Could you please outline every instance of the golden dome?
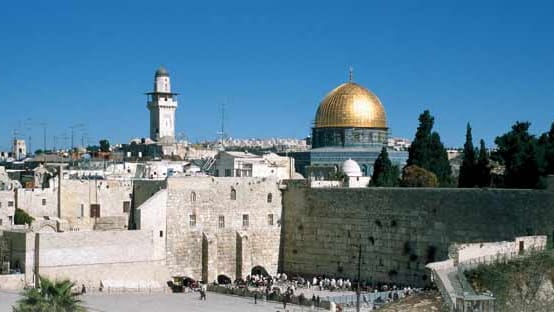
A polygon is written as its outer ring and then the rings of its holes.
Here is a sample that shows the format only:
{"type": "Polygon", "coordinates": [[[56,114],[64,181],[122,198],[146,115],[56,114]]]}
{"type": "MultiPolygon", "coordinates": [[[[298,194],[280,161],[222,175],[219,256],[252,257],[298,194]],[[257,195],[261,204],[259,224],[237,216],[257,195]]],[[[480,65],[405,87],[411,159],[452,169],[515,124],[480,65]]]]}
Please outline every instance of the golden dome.
{"type": "Polygon", "coordinates": [[[352,127],[375,128],[387,128],[386,116],[384,108],[378,97],[365,88],[355,83],[349,82],[340,85],[327,94],[320,104],[316,114],[315,125],[316,128],[334,127],[352,127]]]}

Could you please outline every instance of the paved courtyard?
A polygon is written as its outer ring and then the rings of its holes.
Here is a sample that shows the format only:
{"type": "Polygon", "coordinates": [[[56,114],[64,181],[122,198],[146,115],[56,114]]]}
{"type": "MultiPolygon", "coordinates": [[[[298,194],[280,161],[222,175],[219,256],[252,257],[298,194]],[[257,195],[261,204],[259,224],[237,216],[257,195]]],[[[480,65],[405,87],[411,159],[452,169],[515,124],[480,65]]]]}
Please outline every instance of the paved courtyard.
{"type": "MultiPolygon", "coordinates": [[[[206,301],[200,301],[198,293],[178,294],[135,294],[129,293],[104,295],[106,294],[91,294],[80,297],[90,312],[126,312],[149,311],[188,311],[199,312],[226,311],[230,312],[257,311],[284,311],[282,304],[275,302],[265,302],[260,299],[256,305],[252,298],[246,298],[224,295],[208,292],[206,301]]],[[[16,302],[19,296],[16,292],[0,292],[0,311],[12,311],[11,306],[16,302]]],[[[294,306],[288,305],[287,310],[291,312],[306,311],[312,311],[307,307],[294,306]]]]}

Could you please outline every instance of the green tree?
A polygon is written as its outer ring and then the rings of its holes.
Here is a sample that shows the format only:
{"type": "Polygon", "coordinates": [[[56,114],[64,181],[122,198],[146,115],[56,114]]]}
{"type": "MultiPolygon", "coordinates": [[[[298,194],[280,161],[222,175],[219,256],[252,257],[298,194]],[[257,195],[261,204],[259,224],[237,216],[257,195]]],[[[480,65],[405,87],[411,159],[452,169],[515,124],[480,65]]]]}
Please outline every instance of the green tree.
{"type": "Polygon", "coordinates": [[[468,122],[466,130],[466,140],[464,146],[462,162],[458,179],[458,187],[467,188],[473,187],[477,184],[476,169],[476,161],[475,150],[473,145],[472,138],[471,127],[468,122]]]}
{"type": "Polygon", "coordinates": [[[416,165],[410,165],[412,166],[407,166],[403,169],[401,185],[405,187],[438,187],[438,180],[435,174],[420,167],[416,165]]]}
{"type": "Polygon", "coordinates": [[[36,155],[43,154],[44,154],[44,151],[41,149],[37,149],[34,154],[36,155]]]}
{"type": "Polygon", "coordinates": [[[108,140],[107,139],[103,139],[99,141],[100,148],[101,152],[109,152],[110,150],[110,144],[108,140]]]}
{"type": "Polygon", "coordinates": [[[17,208],[15,209],[14,218],[14,224],[19,225],[28,224],[26,225],[31,225],[31,224],[34,220],[34,218],[28,214],[28,213],[21,209],[17,208]]]}
{"type": "Polygon", "coordinates": [[[543,150],[545,163],[545,174],[554,174],[554,123],[552,123],[551,127],[549,132],[543,133],[539,139],[539,144],[543,150]]]}
{"type": "Polygon", "coordinates": [[[97,145],[90,145],[86,147],[86,151],[91,153],[100,151],[100,147],[97,145]]]}
{"type": "Polygon", "coordinates": [[[480,145],[479,154],[476,167],[476,184],[480,187],[486,187],[490,186],[491,182],[491,167],[488,153],[486,149],[484,139],[480,139],[480,145]]]}
{"type": "Polygon", "coordinates": [[[371,183],[372,186],[385,187],[393,187],[399,185],[399,178],[400,174],[398,166],[392,164],[391,160],[389,158],[388,153],[386,147],[383,147],[373,166],[373,173],[371,183]]]}
{"type": "Polygon", "coordinates": [[[512,127],[511,131],[495,139],[497,150],[494,156],[505,166],[504,179],[504,187],[511,188],[540,188],[544,187],[544,181],[542,177],[544,174],[544,153],[541,153],[541,149],[536,138],[528,132],[530,122],[516,122],[512,127]]]}
{"type": "Polygon", "coordinates": [[[80,304],[81,302],[71,291],[75,284],[68,280],[58,281],[50,281],[49,279],[39,276],[40,284],[40,288],[33,288],[25,290],[22,294],[23,298],[19,299],[13,309],[14,312],[71,312],[75,311],[77,312],[86,311],[86,309],[80,304]]]}
{"type": "Polygon", "coordinates": [[[437,132],[431,132],[434,124],[434,118],[427,109],[419,116],[419,125],[414,139],[409,149],[409,157],[407,161],[407,166],[416,165],[434,173],[438,180],[440,186],[449,186],[452,184],[451,169],[446,150],[437,132]]]}

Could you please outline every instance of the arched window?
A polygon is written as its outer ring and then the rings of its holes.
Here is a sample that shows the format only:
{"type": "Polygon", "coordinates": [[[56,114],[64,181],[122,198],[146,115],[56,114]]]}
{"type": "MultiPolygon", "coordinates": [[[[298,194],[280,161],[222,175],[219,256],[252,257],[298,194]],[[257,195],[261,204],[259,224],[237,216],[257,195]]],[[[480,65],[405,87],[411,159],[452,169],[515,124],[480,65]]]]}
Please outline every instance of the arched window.
{"type": "Polygon", "coordinates": [[[267,198],[267,202],[270,203],[272,202],[272,193],[268,193],[267,198]]]}
{"type": "Polygon", "coordinates": [[[236,200],[236,190],[233,188],[231,188],[230,199],[232,200],[236,200]]]}
{"type": "Polygon", "coordinates": [[[195,192],[191,192],[191,202],[195,202],[196,200],[196,193],[195,192]]]}

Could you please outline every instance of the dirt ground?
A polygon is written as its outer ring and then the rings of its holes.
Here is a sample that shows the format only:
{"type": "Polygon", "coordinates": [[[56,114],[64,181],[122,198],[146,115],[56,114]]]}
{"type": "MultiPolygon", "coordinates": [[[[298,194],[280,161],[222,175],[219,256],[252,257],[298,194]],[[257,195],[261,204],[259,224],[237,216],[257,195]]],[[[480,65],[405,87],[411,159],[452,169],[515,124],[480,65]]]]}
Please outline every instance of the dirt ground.
{"type": "Polygon", "coordinates": [[[441,312],[441,301],[440,294],[435,291],[430,292],[426,292],[405,298],[397,302],[391,303],[384,306],[377,311],[382,312],[441,312]]]}

